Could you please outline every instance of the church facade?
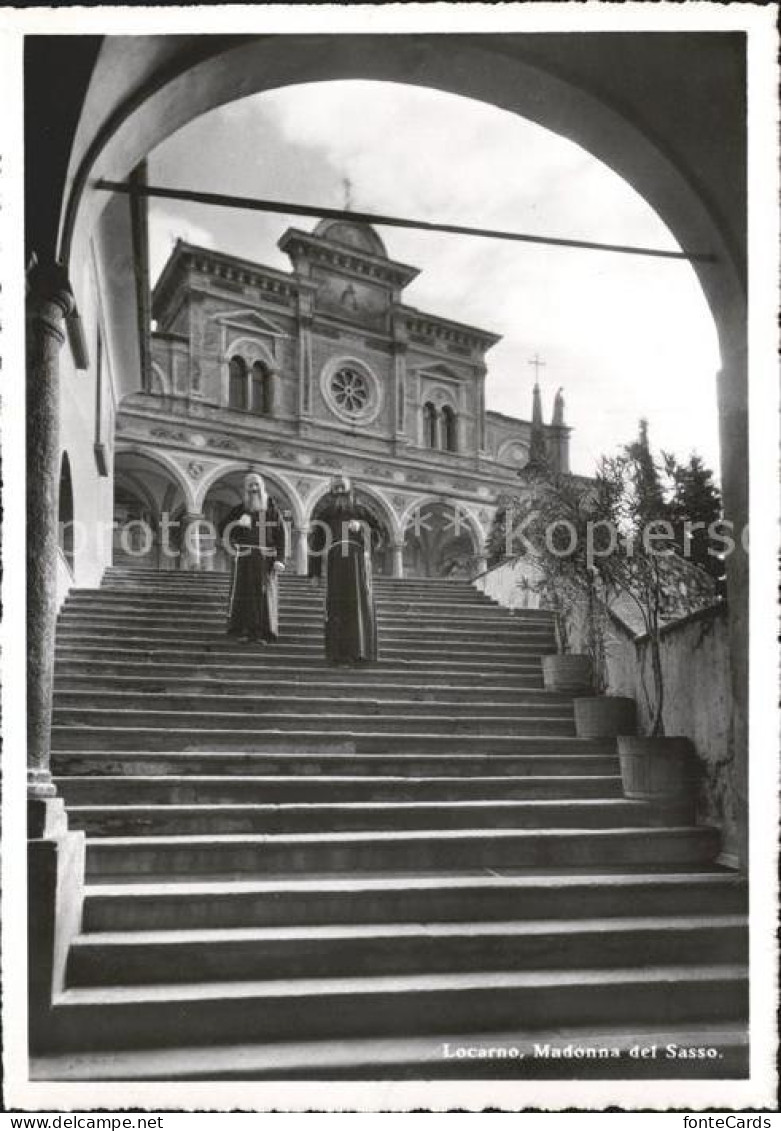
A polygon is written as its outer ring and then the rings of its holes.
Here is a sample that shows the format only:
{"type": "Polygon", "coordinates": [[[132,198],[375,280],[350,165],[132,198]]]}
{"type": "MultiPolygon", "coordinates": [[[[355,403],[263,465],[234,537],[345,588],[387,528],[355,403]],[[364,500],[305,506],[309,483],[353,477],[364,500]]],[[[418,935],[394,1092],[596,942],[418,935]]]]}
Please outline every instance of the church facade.
{"type": "MultiPolygon", "coordinates": [[[[211,533],[237,500],[247,469],[260,471],[289,526],[292,569],[308,572],[310,535],[333,474],[346,473],[377,525],[376,571],[389,576],[468,576],[485,567],[485,545],[499,498],[518,485],[517,474],[529,458],[533,422],[485,410],[487,354],[500,338],[489,332],[415,309],[403,301],[404,288],[419,274],[415,267],[391,260],[376,230],[363,223],[325,220],[311,232],[290,228],[278,245],[290,257],[291,271],[285,272],[178,241],[153,291],[151,312],[156,324],[144,364],[143,389],[122,400],[116,423],[114,463],[115,507],[114,560],[162,568],[225,569],[228,557],[211,533]]],[[[550,424],[542,425],[539,393],[535,390],[534,425],[554,466],[567,472],[569,433],[559,401],[550,424]]]]}

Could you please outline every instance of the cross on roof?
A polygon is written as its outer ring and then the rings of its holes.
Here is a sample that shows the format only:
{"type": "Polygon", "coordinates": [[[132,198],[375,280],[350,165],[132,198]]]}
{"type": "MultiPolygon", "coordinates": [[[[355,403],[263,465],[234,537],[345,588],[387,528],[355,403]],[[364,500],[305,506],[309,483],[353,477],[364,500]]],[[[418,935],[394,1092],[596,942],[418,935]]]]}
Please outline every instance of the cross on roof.
{"type": "Polygon", "coordinates": [[[547,364],[540,359],[536,352],[534,358],[530,359],[527,363],[535,367],[535,381],[539,381],[539,369],[547,364]]]}

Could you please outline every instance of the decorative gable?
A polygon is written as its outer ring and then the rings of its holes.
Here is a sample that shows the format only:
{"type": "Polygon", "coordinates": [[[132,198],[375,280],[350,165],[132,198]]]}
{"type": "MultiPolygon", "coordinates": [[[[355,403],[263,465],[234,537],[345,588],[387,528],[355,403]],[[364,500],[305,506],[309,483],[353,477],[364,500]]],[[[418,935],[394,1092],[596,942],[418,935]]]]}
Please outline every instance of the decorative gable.
{"type": "Polygon", "coordinates": [[[280,348],[282,339],[290,335],[275,321],[263,313],[253,310],[241,309],[221,312],[211,319],[220,327],[220,352],[225,363],[235,355],[241,355],[249,367],[256,361],[261,361],[273,368],[278,365],[280,358],[280,348]]]}
{"type": "Polygon", "coordinates": [[[212,317],[217,323],[248,334],[258,334],[265,337],[278,338],[288,336],[286,331],[277,323],[266,315],[259,312],[242,309],[222,312],[212,317]]]}
{"type": "Polygon", "coordinates": [[[435,364],[418,369],[418,376],[432,381],[443,381],[452,384],[459,384],[463,381],[463,377],[459,376],[456,372],[444,364],[440,363],[435,364]]]}

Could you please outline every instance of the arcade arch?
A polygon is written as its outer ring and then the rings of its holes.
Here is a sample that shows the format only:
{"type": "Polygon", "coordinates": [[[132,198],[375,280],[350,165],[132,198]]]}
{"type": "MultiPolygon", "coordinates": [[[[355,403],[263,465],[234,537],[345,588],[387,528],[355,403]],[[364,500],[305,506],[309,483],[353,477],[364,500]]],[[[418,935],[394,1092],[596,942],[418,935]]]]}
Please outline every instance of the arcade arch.
{"type": "MultiPolygon", "coordinates": [[[[396,570],[394,564],[394,552],[400,541],[400,527],[397,517],[389,504],[379,492],[369,486],[353,483],[353,492],[356,503],[368,513],[372,534],[372,571],[379,576],[392,576],[396,570]]],[[[326,483],[314,493],[310,502],[307,523],[309,533],[307,571],[310,577],[320,577],[322,572],[322,532],[318,525],[319,517],[326,508],[330,492],[330,483],[326,483]]]]}
{"type": "Polygon", "coordinates": [[[257,471],[263,478],[269,495],[276,505],[286,526],[289,563],[294,551],[294,534],[298,524],[296,519],[300,512],[300,505],[292,490],[264,469],[233,465],[227,468],[223,467],[216,470],[200,493],[201,505],[199,518],[205,520],[200,545],[200,561],[202,570],[225,572],[231,568],[231,558],[219,538],[219,531],[231,510],[243,500],[244,477],[251,471],[257,471]],[[212,532],[216,532],[217,536],[213,537],[212,532]]]}
{"type": "Polygon", "coordinates": [[[405,576],[422,577],[441,577],[469,579],[482,569],[484,561],[484,535],[478,523],[468,511],[455,500],[430,498],[421,500],[408,509],[404,517],[404,540],[403,559],[405,576]]]}
{"type": "Polygon", "coordinates": [[[187,485],[174,465],[161,455],[127,449],[117,451],[114,463],[114,500],[112,552],[112,563],[130,568],[154,568],[162,570],[175,570],[183,567],[181,524],[192,504],[187,485]]]}

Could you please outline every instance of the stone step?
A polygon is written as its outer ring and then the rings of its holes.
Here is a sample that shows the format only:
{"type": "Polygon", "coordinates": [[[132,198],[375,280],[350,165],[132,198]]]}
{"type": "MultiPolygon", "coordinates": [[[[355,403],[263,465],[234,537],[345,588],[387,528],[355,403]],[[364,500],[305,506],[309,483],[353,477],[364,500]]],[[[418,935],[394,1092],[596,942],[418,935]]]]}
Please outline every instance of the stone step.
{"type": "MultiPolygon", "coordinates": [[[[71,592],[58,622],[52,767],[73,828],[87,831],[87,885],[82,930],[69,957],[69,985],[52,1012],[51,1041],[67,1049],[155,1050],[177,1056],[185,1034],[194,1056],[249,1042],[255,1064],[259,1032],[272,1060],[305,1040],[334,1072],[349,1071],[346,1042],[391,1042],[400,1074],[426,1057],[399,1049],[436,1034],[522,1031],[569,1035],[584,1028],[628,1034],[718,1025],[733,1033],[730,1055],[746,1064],[738,1019],[746,1014],[746,885],[715,867],[718,830],[680,824],[622,796],[615,739],[586,741],[573,736],[572,698],[543,691],[540,656],[553,650],[552,616],[542,609],[508,613],[465,581],[375,578],[381,657],[375,665],[336,668],[323,659],[324,588],[287,572],[280,579],[281,641],[270,648],[225,637],[230,576],[110,569],[100,590],[71,592]]],[[[298,1053],[290,1053],[289,1071],[312,1075],[298,1053]]]]}
{"type": "Polygon", "coordinates": [[[303,1023],[310,1039],[450,1032],[455,1029],[490,1030],[515,1026],[521,1016],[526,1032],[574,1026],[674,1024],[695,1019],[714,1022],[739,1019],[747,1007],[747,969],[739,965],[688,966],[674,965],[643,969],[564,969],[360,977],[287,979],[146,986],[79,987],[67,990],[58,997],[51,1021],[53,1040],[62,1047],[149,1048],[181,1044],[183,1032],[194,1043],[253,1040],[262,1032],[266,1041],[300,1038],[303,1023]]]}
{"type": "MultiPolygon", "coordinates": [[[[411,619],[407,622],[378,620],[378,636],[382,644],[440,646],[459,648],[484,647],[488,640],[494,645],[500,644],[502,651],[524,650],[537,654],[555,652],[555,638],[549,629],[530,629],[513,626],[476,624],[470,627],[460,623],[452,627],[426,626],[411,619]]],[[[189,619],[162,621],[153,616],[93,617],[80,614],[59,620],[57,634],[63,639],[84,634],[151,641],[164,639],[186,643],[217,639],[226,635],[226,616],[213,617],[194,615],[189,619]]],[[[324,619],[312,617],[286,617],[279,615],[279,639],[298,642],[323,641],[324,619]]]]}
{"type": "Polygon", "coordinates": [[[376,697],[355,694],[361,688],[353,688],[353,694],[316,696],[306,687],[296,689],[294,694],[231,694],[229,685],[220,695],[206,689],[195,692],[110,691],[97,688],[79,691],[58,690],[55,695],[55,711],[89,709],[117,712],[192,712],[195,716],[208,713],[217,719],[221,716],[242,713],[251,717],[301,714],[331,717],[337,706],[347,717],[356,715],[436,718],[445,719],[509,718],[522,719],[529,717],[573,720],[572,702],[547,701],[541,693],[534,699],[493,701],[479,692],[466,693],[459,700],[440,696],[423,700],[408,698],[397,691],[395,696],[376,697]]]}
{"type": "MultiPolygon", "coordinates": [[[[558,718],[517,718],[454,719],[449,716],[405,719],[404,715],[302,715],[295,712],[263,719],[238,714],[222,715],[177,712],[74,710],[55,711],[52,746],[59,749],[74,747],[70,740],[65,747],[60,739],[77,740],[81,732],[86,746],[104,748],[107,741],[116,741],[118,750],[147,745],[151,749],[238,749],[257,748],[275,742],[296,747],[297,742],[311,743],[319,738],[337,743],[353,742],[366,749],[376,748],[378,740],[393,749],[413,747],[428,751],[434,743],[435,748],[468,749],[476,742],[500,751],[515,743],[518,752],[534,752],[535,742],[544,737],[557,743],[574,739],[574,723],[558,718]]],[[[566,746],[555,752],[566,753],[566,746]]]]}
{"type": "Polygon", "coordinates": [[[453,752],[449,745],[442,750],[416,753],[405,747],[394,752],[384,748],[374,752],[356,753],[354,743],[330,749],[322,742],[301,743],[301,749],[293,753],[279,742],[277,750],[260,751],[256,748],[240,752],[127,750],[118,752],[116,748],[87,750],[80,746],[52,752],[52,767],[56,775],[106,777],[163,776],[217,776],[228,779],[250,775],[327,779],[357,775],[373,779],[393,775],[410,779],[437,777],[443,774],[454,778],[495,777],[615,777],[619,771],[616,753],[589,753],[558,754],[555,750],[542,754],[478,753],[470,742],[468,752],[453,752]]]}
{"type": "MultiPolygon", "coordinates": [[[[428,631],[456,631],[501,630],[513,634],[527,633],[533,636],[551,635],[554,627],[549,620],[517,618],[503,615],[500,610],[450,609],[442,613],[433,613],[406,606],[391,610],[379,603],[377,607],[378,623],[403,631],[412,628],[422,628],[428,631]]],[[[91,605],[65,605],[60,613],[59,624],[86,623],[116,621],[126,625],[170,625],[192,627],[201,621],[217,628],[225,623],[228,609],[228,602],[208,604],[190,601],[182,604],[179,608],[145,603],[145,607],[133,608],[111,604],[91,605]]],[[[280,601],[279,610],[280,620],[291,625],[299,624],[310,625],[322,624],[325,610],[323,606],[286,605],[280,601]]]]}
{"type": "MultiPolygon", "coordinates": [[[[142,634],[121,633],[115,628],[97,628],[59,629],[56,648],[71,646],[82,650],[102,648],[138,653],[152,649],[174,651],[191,661],[203,653],[244,655],[249,651],[268,647],[260,642],[251,643],[227,636],[224,632],[204,631],[197,635],[179,633],[175,630],[150,630],[142,634]]],[[[388,660],[428,659],[440,660],[445,652],[449,663],[451,653],[474,664],[506,664],[525,660],[539,663],[542,656],[551,652],[552,648],[523,642],[492,645],[489,638],[472,642],[437,641],[412,637],[406,640],[396,636],[390,638],[383,634],[378,639],[379,655],[388,660]]],[[[272,647],[275,656],[289,660],[309,655],[314,658],[324,657],[324,631],[304,633],[283,630],[281,637],[272,647]]]]}
{"type": "MultiPolygon", "coordinates": [[[[228,600],[230,589],[208,590],[150,591],[103,588],[72,590],[63,605],[63,609],[121,608],[129,611],[152,608],[176,611],[189,608],[195,603],[200,607],[211,609],[224,608],[228,600]]],[[[507,610],[479,594],[442,598],[430,594],[388,595],[375,595],[375,600],[380,610],[390,615],[408,610],[431,616],[447,615],[451,613],[549,624],[553,619],[550,611],[526,609],[507,610]]],[[[324,591],[283,591],[279,595],[280,609],[322,610],[325,605],[324,591]]]]}
{"type": "Polygon", "coordinates": [[[483,829],[489,837],[497,830],[622,829],[674,823],[655,819],[649,806],[621,798],[578,800],[485,800],[431,801],[282,803],[116,804],[69,805],[69,827],[85,831],[89,837],[210,836],[277,835],[364,832],[369,833],[399,830],[483,829]]]}
{"type": "Polygon", "coordinates": [[[744,915],[708,915],[505,921],[470,921],[416,924],[380,923],[293,927],[185,929],[82,934],[71,944],[65,982],[70,987],[225,981],[403,975],[429,973],[542,970],[585,967],[592,968],[740,964],[747,940],[747,921],[744,915]]]}
{"type": "Polygon", "coordinates": [[[188,877],[322,873],[445,871],[501,867],[554,868],[626,866],[703,865],[713,860],[720,842],[716,828],[702,827],[591,829],[586,836],[583,829],[436,829],[408,831],[323,833],[280,835],[105,837],[88,840],[87,873],[88,878],[130,876],[188,877]]]}
{"type": "MultiPolygon", "coordinates": [[[[387,630],[378,627],[378,649],[383,656],[422,656],[441,657],[444,650],[475,658],[502,660],[525,658],[537,659],[556,650],[553,639],[547,635],[505,634],[495,636],[485,630],[444,633],[387,630]]],[[[60,624],[57,630],[57,643],[85,646],[113,643],[123,649],[157,647],[180,647],[187,655],[204,648],[234,651],[247,644],[226,634],[224,625],[181,628],[174,626],[153,626],[79,622],[75,624],[60,624]]],[[[277,650],[279,654],[310,652],[322,655],[324,646],[324,624],[302,625],[286,625],[280,621],[277,650]]]]}
{"type": "Polygon", "coordinates": [[[135,732],[151,731],[183,732],[197,736],[214,733],[260,734],[268,728],[279,734],[309,731],[326,737],[334,733],[371,734],[396,734],[401,724],[409,731],[421,736],[527,737],[539,735],[574,736],[574,719],[568,716],[496,714],[477,717],[470,714],[460,718],[448,713],[408,717],[403,709],[372,713],[338,712],[339,702],[332,702],[332,713],[318,712],[309,715],[294,709],[287,712],[277,711],[264,715],[254,712],[203,710],[174,710],[143,708],[57,707],[53,713],[56,731],[84,727],[85,731],[110,727],[135,732]]]}
{"type": "Polygon", "coordinates": [[[334,1041],[294,1041],[194,1046],[178,1043],[173,1047],[146,1051],[122,1050],[53,1054],[30,1059],[30,1079],[44,1081],[107,1081],[172,1082],[205,1081],[356,1080],[509,1079],[515,1083],[520,1079],[590,1079],[660,1079],[734,1079],[749,1075],[748,1036],[745,1025],[692,1023],[651,1027],[633,1025],[626,1029],[568,1026],[565,1036],[560,1029],[535,1031],[533,1035],[519,1027],[499,1032],[456,1031],[432,1036],[372,1037],[334,1041]],[[718,1055],[693,1061],[679,1053],[692,1048],[715,1049],[718,1055]],[[631,1052],[639,1047],[655,1049],[656,1056],[641,1057],[631,1052]]]}
{"type": "Polygon", "coordinates": [[[514,680],[505,680],[503,684],[475,683],[470,680],[440,682],[422,686],[417,676],[398,674],[393,682],[384,678],[366,679],[368,672],[363,673],[359,682],[351,680],[337,670],[332,671],[330,680],[315,672],[297,673],[297,678],[283,679],[268,677],[261,680],[244,678],[224,679],[196,672],[191,675],[115,674],[105,674],[98,665],[93,665],[94,674],[76,674],[80,669],[59,674],[55,682],[55,691],[64,701],[77,694],[91,696],[140,694],[147,700],[153,695],[196,696],[203,698],[222,696],[255,697],[277,697],[280,703],[288,697],[310,696],[315,700],[326,698],[330,701],[394,700],[418,704],[509,704],[549,709],[572,710],[572,697],[541,689],[530,689],[514,680]]]}
{"type": "MultiPolygon", "coordinates": [[[[420,587],[409,584],[393,587],[378,583],[375,578],[372,587],[372,592],[376,599],[391,601],[433,602],[453,605],[465,602],[484,607],[499,607],[495,601],[471,587],[457,588],[448,586],[437,588],[432,586],[420,587]]],[[[218,582],[181,583],[177,582],[161,585],[151,581],[135,582],[110,581],[99,589],[79,590],[86,593],[126,594],[135,595],[145,594],[161,597],[191,595],[202,597],[227,596],[231,587],[231,580],[227,577],[218,582]]],[[[282,579],[279,586],[280,597],[295,599],[324,599],[327,590],[325,585],[313,586],[305,582],[299,585],[292,585],[282,579]]]]}
{"type": "Polygon", "coordinates": [[[186,805],[219,803],[317,803],[482,800],[622,798],[620,777],[615,775],[458,777],[447,775],[448,766],[442,766],[442,776],[424,777],[377,775],[355,776],[319,775],[303,776],[173,776],[151,775],[95,776],[73,775],[55,777],[55,786],[67,805],[154,804],[186,805]]]}
{"type": "Polygon", "coordinates": [[[563,873],[457,874],[451,872],[433,875],[297,877],[196,881],[188,877],[178,882],[147,882],[101,883],[96,876],[85,889],[83,928],[86,932],[376,923],[442,923],[472,919],[476,921],[558,919],[625,916],[629,910],[635,916],[712,915],[745,915],[747,911],[747,885],[733,873],[704,872],[623,874],[606,872],[583,875],[563,873]]]}
{"type": "Polygon", "coordinates": [[[348,730],[331,729],[325,735],[321,725],[305,726],[309,719],[296,719],[300,725],[295,729],[267,728],[263,729],[233,728],[214,729],[170,726],[149,727],[121,725],[63,725],[60,720],[52,726],[52,750],[94,749],[169,751],[265,751],[315,752],[324,746],[363,753],[382,752],[387,754],[412,751],[425,754],[436,753],[449,757],[455,753],[471,753],[479,746],[478,753],[552,754],[607,754],[615,756],[615,739],[587,740],[564,734],[551,735],[540,733],[534,735],[469,733],[439,733],[410,726],[403,732],[394,728],[382,731],[352,727],[348,730]]]}
{"type": "MultiPolygon", "coordinates": [[[[230,576],[229,571],[208,571],[162,570],[150,568],[125,568],[112,566],[107,568],[104,574],[104,582],[115,580],[136,580],[145,579],[158,584],[174,583],[178,581],[200,585],[210,583],[228,583],[230,576]]],[[[463,578],[459,579],[415,577],[397,578],[377,574],[374,578],[376,584],[385,586],[400,587],[442,588],[448,590],[473,589],[471,581],[463,578]]],[[[288,586],[309,586],[313,582],[309,577],[286,570],[280,577],[281,584],[288,586]]]]}
{"type": "Polygon", "coordinates": [[[132,658],[125,660],[79,658],[72,649],[60,648],[55,674],[55,686],[63,686],[75,678],[81,683],[102,677],[107,680],[154,681],[164,679],[203,681],[206,686],[212,681],[229,680],[230,684],[250,683],[256,688],[261,682],[264,687],[280,680],[304,684],[313,682],[328,686],[354,686],[356,680],[373,694],[380,694],[383,689],[395,694],[395,687],[416,688],[425,693],[428,687],[440,687],[515,690],[542,690],[541,666],[533,661],[517,669],[469,667],[463,664],[433,666],[424,663],[396,665],[382,660],[357,672],[328,664],[323,660],[284,664],[272,662],[270,655],[246,652],[243,664],[238,661],[228,664],[211,660],[207,663],[191,664],[182,662],[132,658]]]}
{"type": "Polygon", "coordinates": [[[361,679],[384,675],[386,671],[415,673],[424,681],[461,674],[473,679],[503,677],[532,678],[537,686],[543,685],[540,657],[517,656],[512,659],[486,660],[469,649],[466,658],[439,655],[435,665],[427,653],[390,649],[384,651],[376,663],[358,668],[330,665],[316,648],[293,648],[278,644],[271,647],[255,646],[225,639],[225,642],[194,648],[171,647],[165,644],[135,648],[131,651],[105,641],[59,641],[56,648],[57,672],[69,661],[100,662],[100,670],[107,670],[112,663],[126,670],[134,664],[147,670],[153,665],[176,665],[188,672],[205,666],[210,671],[239,669],[260,672],[294,673],[309,670],[332,673],[343,677],[348,670],[361,679]]]}

